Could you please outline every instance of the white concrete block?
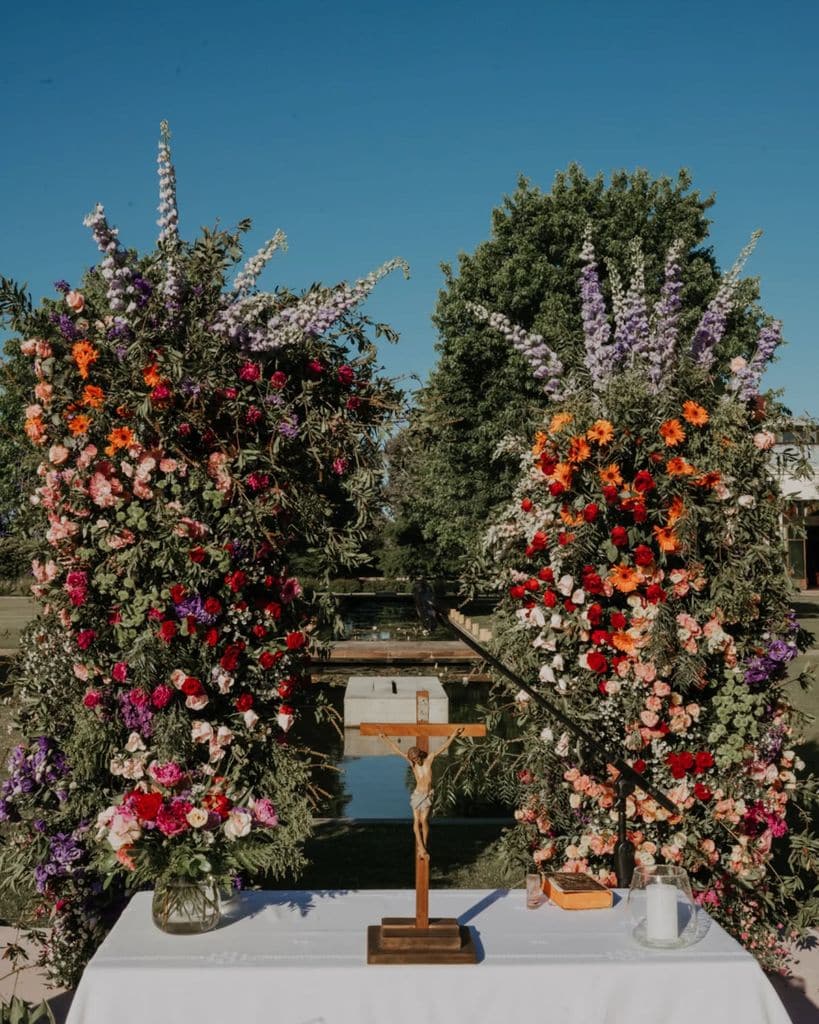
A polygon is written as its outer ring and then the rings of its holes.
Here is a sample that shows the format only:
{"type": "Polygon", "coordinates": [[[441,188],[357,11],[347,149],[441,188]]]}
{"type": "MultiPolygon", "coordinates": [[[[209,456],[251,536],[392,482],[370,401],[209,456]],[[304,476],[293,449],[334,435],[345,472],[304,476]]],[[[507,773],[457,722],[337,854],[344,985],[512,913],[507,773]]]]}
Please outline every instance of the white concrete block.
{"type": "Polygon", "coordinates": [[[344,699],[344,728],[356,727],[363,722],[407,723],[416,722],[416,695],[419,690],[429,691],[429,721],[433,723],[448,723],[448,699],[438,677],[395,676],[365,676],[349,677],[344,699]]]}

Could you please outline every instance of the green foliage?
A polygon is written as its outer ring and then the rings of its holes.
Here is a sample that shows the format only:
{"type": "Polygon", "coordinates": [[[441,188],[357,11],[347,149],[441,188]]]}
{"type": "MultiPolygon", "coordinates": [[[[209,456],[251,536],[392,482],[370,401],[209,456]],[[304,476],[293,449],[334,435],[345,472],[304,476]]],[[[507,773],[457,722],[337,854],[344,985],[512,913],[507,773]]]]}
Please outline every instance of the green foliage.
{"type": "MultiPolygon", "coordinates": [[[[607,183],[601,174],[589,179],[576,164],[557,176],[548,194],[521,178],[515,191],[492,213],[492,236],[471,254],[461,254],[457,270],[444,265],[445,282],[433,318],[439,333],[438,360],[426,386],[416,395],[416,407],[409,424],[390,445],[390,484],[394,522],[389,531],[385,564],[390,571],[439,576],[461,576],[473,558],[490,511],[506,500],[518,473],[515,457],[497,448],[506,435],[530,437],[542,407],[542,392],[523,360],[499,334],[476,322],[466,305],[472,301],[501,312],[525,329],[539,332],[570,366],[582,350],[579,289],[579,255],[585,227],[591,222],[596,246],[624,274],[633,238],[642,238],[649,291],[657,291],[667,250],[675,239],[682,239],[685,284],[682,330],[688,333],[715,291],[720,276],[708,243],[708,211],[714,201],[693,190],[690,175],[682,170],[676,179],[653,179],[644,171],[614,173],[607,183]]],[[[731,354],[749,350],[757,318],[742,311],[732,319],[731,354]]],[[[756,298],[754,281],[743,281],[740,306],[756,298]]]]}

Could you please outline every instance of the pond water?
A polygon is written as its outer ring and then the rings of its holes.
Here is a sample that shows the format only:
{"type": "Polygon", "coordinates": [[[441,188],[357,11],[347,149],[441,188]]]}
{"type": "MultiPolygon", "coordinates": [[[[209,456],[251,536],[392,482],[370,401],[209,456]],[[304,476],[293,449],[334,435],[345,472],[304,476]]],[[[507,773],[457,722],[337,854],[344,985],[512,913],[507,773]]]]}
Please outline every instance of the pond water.
{"type": "MultiPolygon", "coordinates": [[[[386,754],[377,756],[345,756],[343,741],[330,724],[306,727],[308,743],[315,749],[328,752],[328,759],[335,769],[319,773],[318,784],[328,792],[316,810],[317,816],[336,817],[412,819],[409,799],[414,786],[414,779],[406,761],[385,748],[386,754]]],[[[449,700],[449,722],[477,721],[476,708],[487,696],[487,684],[442,681],[449,700]]],[[[441,811],[448,816],[469,817],[509,816],[510,808],[459,796],[454,807],[441,811]]],[[[341,716],[343,710],[344,685],[322,685],[325,695],[341,716]]],[[[382,670],[363,673],[359,668],[349,674],[382,674],[382,670]]],[[[429,668],[415,674],[429,675],[429,668]]],[[[439,761],[433,768],[442,767],[439,761]]],[[[402,671],[401,675],[414,674],[402,671]]]]}

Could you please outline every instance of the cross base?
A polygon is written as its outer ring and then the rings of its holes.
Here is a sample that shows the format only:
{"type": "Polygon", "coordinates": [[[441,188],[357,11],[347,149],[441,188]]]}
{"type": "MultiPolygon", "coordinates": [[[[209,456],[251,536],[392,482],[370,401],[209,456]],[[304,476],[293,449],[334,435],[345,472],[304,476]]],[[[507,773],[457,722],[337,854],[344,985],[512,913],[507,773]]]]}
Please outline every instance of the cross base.
{"type": "Polygon", "coordinates": [[[383,918],[381,925],[369,925],[367,935],[367,964],[467,964],[478,963],[478,953],[469,928],[459,925],[455,918],[430,919],[428,928],[417,928],[415,918],[383,918]]]}

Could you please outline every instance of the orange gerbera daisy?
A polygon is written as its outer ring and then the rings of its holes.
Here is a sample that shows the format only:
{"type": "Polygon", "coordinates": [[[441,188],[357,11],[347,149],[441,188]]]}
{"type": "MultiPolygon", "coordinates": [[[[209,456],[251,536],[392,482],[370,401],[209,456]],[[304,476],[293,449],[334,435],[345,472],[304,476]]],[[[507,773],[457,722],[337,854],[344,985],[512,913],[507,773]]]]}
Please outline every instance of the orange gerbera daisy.
{"type": "Polygon", "coordinates": [[[714,488],[721,481],[721,477],[719,471],[708,471],[695,479],[693,483],[697,486],[710,488],[714,488]]]}
{"type": "Polygon", "coordinates": [[[72,347],[72,355],[81,377],[86,380],[89,375],[88,367],[99,358],[99,353],[87,339],[83,339],[74,343],[72,347]]]}
{"type": "Polygon", "coordinates": [[[157,363],[150,363],[143,371],[143,381],[150,387],[154,387],[162,382],[162,378],[159,372],[157,363]]]}
{"type": "Polygon", "coordinates": [[[615,462],[599,469],[598,474],[601,480],[604,485],[621,485],[623,481],[619,468],[615,462]]]}
{"type": "Polygon", "coordinates": [[[573,420],[573,415],[566,412],[554,414],[550,422],[549,429],[550,434],[558,434],[567,425],[573,420]]]}
{"type": "Polygon", "coordinates": [[[129,427],[116,427],[108,434],[109,445],[106,449],[106,453],[113,455],[117,449],[130,447],[134,445],[136,440],[133,433],[129,427]]]}
{"type": "Polygon", "coordinates": [[[596,421],[588,430],[586,436],[591,440],[600,445],[608,444],[614,438],[614,429],[612,424],[608,420],[602,419],[596,421]]]}
{"type": "Polygon", "coordinates": [[[665,527],[653,526],[653,531],[655,539],[661,550],[668,553],[672,553],[679,550],[679,541],[671,526],[665,527]]]}
{"type": "Polygon", "coordinates": [[[636,648],[635,638],[627,632],[621,631],[613,634],[611,640],[612,644],[616,649],[628,654],[633,653],[636,648]]]}
{"type": "Polygon", "coordinates": [[[695,426],[703,426],[709,421],[709,415],[706,409],[694,401],[688,400],[683,404],[682,413],[687,422],[695,426]]]}
{"type": "Polygon", "coordinates": [[[569,462],[577,464],[582,462],[590,457],[591,450],[589,445],[583,436],[576,436],[571,439],[567,458],[569,462]]]}
{"type": "Polygon", "coordinates": [[[608,580],[614,588],[623,593],[630,593],[635,591],[644,578],[642,574],[635,568],[621,562],[620,564],[613,566],[608,575],[608,580]]]}
{"type": "Polygon", "coordinates": [[[571,486],[572,480],[573,469],[571,465],[567,463],[558,463],[548,478],[550,481],[560,483],[567,489],[571,486]]]}
{"type": "Polygon", "coordinates": [[[90,417],[84,414],[80,414],[71,417],[68,422],[68,428],[71,434],[75,436],[86,434],[90,428],[91,422],[90,417]]]}
{"type": "Polygon", "coordinates": [[[689,464],[686,460],[680,457],[674,457],[666,462],[666,470],[668,474],[672,476],[683,475],[691,475],[696,472],[695,468],[689,464]]]}
{"type": "Polygon", "coordinates": [[[584,517],[582,513],[577,514],[573,514],[567,505],[562,505],[560,512],[560,516],[563,523],[568,526],[572,526],[581,525],[584,521],[584,517]]]}
{"type": "Polygon", "coordinates": [[[535,436],[535,442],[532,448],[532,453],[535,457],[539,457],[545,449],[548,438],[546,434],[540,431],[538,431],[535,436]]]}
{"type": "Polygon", "coordinates": [[[672,526],[682,517],[684,510],[684,504],[682,498],[677,495],[672,501],[668,511],[668,525],[672,526]]]}
{"type": "Polygon", "coordinates": [[[99,408],[103,405],[105,396],[103,389],[97,386],[89,384],[84,387],[81,401],[83,405],[94,409],[99,408]]]}
{"type": "Polygon", "coordinates": [[[678,419],[674,418],[667,420],[661,424],[659,431],[667,446],[673,447],[684,441],[686,436],[685,431],[678,419]]]}

